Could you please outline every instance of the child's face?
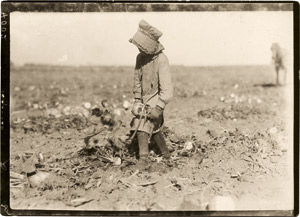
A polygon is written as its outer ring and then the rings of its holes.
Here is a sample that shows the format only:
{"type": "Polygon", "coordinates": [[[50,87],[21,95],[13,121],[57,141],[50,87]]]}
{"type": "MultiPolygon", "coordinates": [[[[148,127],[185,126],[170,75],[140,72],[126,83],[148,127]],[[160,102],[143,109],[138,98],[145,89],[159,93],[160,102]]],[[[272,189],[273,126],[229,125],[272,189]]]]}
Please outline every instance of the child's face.
{"type": "Polygon", "coordinates": [[[141,56],[146,56],[149,55],[144,52],[139,48],[138,47],[139,52],[143,55],[141,56]]]}

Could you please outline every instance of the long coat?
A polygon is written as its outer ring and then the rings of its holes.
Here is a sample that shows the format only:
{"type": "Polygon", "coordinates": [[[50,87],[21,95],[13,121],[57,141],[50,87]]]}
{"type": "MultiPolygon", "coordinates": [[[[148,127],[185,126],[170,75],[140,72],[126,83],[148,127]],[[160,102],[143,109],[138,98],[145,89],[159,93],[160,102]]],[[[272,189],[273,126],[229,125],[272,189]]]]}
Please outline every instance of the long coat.
{"type": "MultiPolygon", "coordinates": [[[[173,86],[169,64],[167,56],[161,51],[154,55],[148,55],[138,54],[136,61],[136,65],[134,75],[133,90],[134,98],[142,100],[142,103],[148,105],[152,108],[158,106],[164,109],[173,96],[173,86]]],[[[143,119],[138,130],[148,132],[152,131],[152,125],[147,120],[143,119]]],[[[133,130],[135,130],[137,126],[138,120],[137,118],[133,118],[131,125],[133,130]]],[[[159,130],[163,123],[163,116],[161,122],[161,123],[156,124],[153,129],[154,133],[159,130]]]]}

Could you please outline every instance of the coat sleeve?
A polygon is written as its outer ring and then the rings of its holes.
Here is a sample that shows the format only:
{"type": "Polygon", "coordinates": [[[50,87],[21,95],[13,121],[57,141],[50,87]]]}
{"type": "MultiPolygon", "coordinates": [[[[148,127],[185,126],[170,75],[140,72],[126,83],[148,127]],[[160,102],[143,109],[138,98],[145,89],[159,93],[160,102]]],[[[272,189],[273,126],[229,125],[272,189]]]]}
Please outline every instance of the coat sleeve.
{"type": "Polygon", "coordinates": [[[167,57],[163,52],[159,57],[158,78],[159,76],[159,90],[158,94],[159,96],[157,104],[157,106],[161,107],[163,109],[165,108],[166,104],[170,102],[173,97],[173,86],[171,74],[169,64],[169,62],[167,57]]]}
{"type": "Polygon", "coordinates": [[[133,88],[132,91],[133,89],[134,98],[140,100],[142,99],[142,93],[141,80],[141,76],[139,68],[140,68],[140,65],[139,60],[140,62],[139,54],[136,59],[136,64],[134,74],[133,88]]]}

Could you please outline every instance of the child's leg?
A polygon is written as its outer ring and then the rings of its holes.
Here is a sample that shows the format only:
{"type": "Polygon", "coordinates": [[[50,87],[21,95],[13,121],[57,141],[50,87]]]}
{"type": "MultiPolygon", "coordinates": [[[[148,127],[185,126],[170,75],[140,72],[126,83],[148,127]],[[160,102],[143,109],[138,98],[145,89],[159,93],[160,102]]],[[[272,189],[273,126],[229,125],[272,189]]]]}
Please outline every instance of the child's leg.
{"type": "Polygon", "coordinates": [[[280,68],[276,67],[276,85],[279,85],[279,69],[280,68]]]}
{"type": "Polygon", "coordinates": [[[149,134],[145,132],[139,131],[138,130],[137,135],[139,147],[139,155],[140,159],[146,159],[149,153],[149,148],[148,144],[149,134]]]}
{"type": "Polygon", "coordinates": [[[168,159],[170,158],[170,154],[168,149],[167,146],[166,142],[161,132],[158,132],[153,135],[153,138],[155,142],[161,151],[164,157],[168,159]]]}

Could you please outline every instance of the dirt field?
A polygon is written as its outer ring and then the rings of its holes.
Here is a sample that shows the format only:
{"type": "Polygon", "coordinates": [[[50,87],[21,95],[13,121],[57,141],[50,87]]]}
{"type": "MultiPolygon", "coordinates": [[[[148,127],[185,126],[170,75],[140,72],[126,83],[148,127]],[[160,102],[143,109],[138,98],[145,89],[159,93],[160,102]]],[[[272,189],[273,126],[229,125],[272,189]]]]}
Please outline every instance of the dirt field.
{"type": "MultiPolygon", "coordinates": [[[[275,73],[271,67],[264,66],[214,67],[171,67],[175,89],[175,98],[165,109],[165,128],[163,129],[172,157],[172,161],[166,161],[160,157],[153,144],[150,158],[154,163],[145,171],[134,170],[137,149],[135,140],[130,144],[126,143],[131,115],[130,108],[132,101],[131,91],[133,72],[131,67],[69,67],[27,66],[13,69],[11,73],[11,92],[12,106],[11,115],[10,170],[11,174],[10,201],[12,209],[107,210],[206,210],[209,203],[211,209],[218,209],[209,202],[216,196],[227,196],[232,199],[236,210],[268,210],[293,209],[293,173],[291,164],[293,151],[293,144],[290,138],[292,129],[291,95],[286,90],[292,88],[291,84],[277,87],[272,85],[275,81],[275,73]],[[105,123],[103,116],[91,112],[95,107],[101,112],[106,109],[114,123],[105,123]],[[99,129],[103,131],[87,141],[86,137],[94,133],[99,129]]],[[[227,208],[231,207],[231,200],[227,208]]]]}

